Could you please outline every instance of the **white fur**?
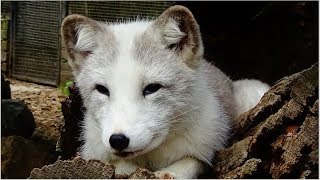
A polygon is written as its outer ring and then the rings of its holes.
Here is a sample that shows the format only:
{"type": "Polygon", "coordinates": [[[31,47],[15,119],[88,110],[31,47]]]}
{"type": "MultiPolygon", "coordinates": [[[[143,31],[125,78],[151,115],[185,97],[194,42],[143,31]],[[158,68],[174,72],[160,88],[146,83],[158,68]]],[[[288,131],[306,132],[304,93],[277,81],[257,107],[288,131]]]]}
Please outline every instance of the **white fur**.
{"type": "Polygon", "coordinates": [[[165,41],[169,44],[175,44],[179,42],[186,34],[180,31],[180,28],[179,30],[177,22],[172,19],[169,19],[165,26],[163,30],[163,33],[165,41]]]}
{"type": "Polygon", "coordinates": [[[77,31],[77,38],[78,36],[77,42],[75,46],[75,48],[78,52],[93,51],[96,45],[96,40],[95,31],[88,25],[86,25],[80,24],[77,31]]]}
{"type": "Polygon", "coordinates": [[[268,91],[270,87],[266,84],[260,81],[256,80],[242,79],[244,80],[240,80],[233,82],[234,93],[235,97],[236,115],[237,116],[244,112],[245,112],[254,107],[260,100],[266,91],[268,91]]]}
{"type": "MultiPolygon", "coordinates": [[[[79,28],[76,48],[83,50],[89,50],[93,52],[85,59],[75,59],[76,63],[81,64],[81,68],[75,74],[75,80],[82,96],[87,110],[85,116],[83,138],[85,142],[80,152],[85,159],[96,159],[115,164],[117,173],[124,173],[129,174],[139,167],[144,167],[157,172],[160,177],[167,172],[176,178],[196,178],[203,170],[203,163],[211,165],[215,151],[224,147],[227,140],[230,127],[231,119],[234,115],[233,94],[231,80],[215,67],[208,64],[203,59],[199,59],[199,67],[191,70],[184,62],[181,55],[174,50],[168,50],[162,42],[163,37],[169,44],[178,42],[185,34],[178,29],[177,23],[169,21],[162,30],[153,29],[153,21],[138,21],[129,23],[107,24],[101,25],[101,32],[93,33],[90,28],[84,27],[79,28]],[[113,154],[117,151],[110,147],[109,140],[110,136],[116,133],[124,133],[130,140],[129,146],[123,151],[132,152],[137,152],[133,157],[125,158],[119,158],[113,154]],[[149,83],[160,83],[165,86],[156,92],[145,97],[141,96],[143,90],[149,83]],[[96,83],[109,88],[110,97],[102,94],[95,90],[96,83]]],[[[243,102],[250,102],[236,111],[237,113],[251,107],[256,103],[261,96],[261,92],[257,95],[250,90],[254,94],[245,96],[241,100],[236,95],[237,107],[243,102]]],[[[233,83],[237,93],[245,92],[245,86],[239,85],[244,83],[233,83]]],[[[261,89],[263,93],[267,89],[261,89]]]]}

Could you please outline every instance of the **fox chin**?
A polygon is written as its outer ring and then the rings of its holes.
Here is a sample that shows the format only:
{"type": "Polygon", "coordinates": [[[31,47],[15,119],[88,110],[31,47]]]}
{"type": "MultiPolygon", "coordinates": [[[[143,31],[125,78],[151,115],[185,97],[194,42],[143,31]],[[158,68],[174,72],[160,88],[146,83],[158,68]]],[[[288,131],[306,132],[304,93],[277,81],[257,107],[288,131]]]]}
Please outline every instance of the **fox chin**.
{"type": "Polygon", "coordinates": [[[62,35],[69,57],[69,63],[72,68],[73,74],[86,108],[85,116],[82,128],[82,138],[84,143],[80,150],[81,156],[86,159],[95,159],[114,164],[118,174],[130,174],[140,166],[154,171],[159,178],[197,178],[204,170],[205,165],[211,165],[215,152],[225,146],[229,136],[230,126],[235,117],[255,106],[270,86],[257,80],[245,80],[233,81],[216,67],[203,59],[203,46],[199,27],[191,12],[185,7],[176,5],[166,9],[156,20],[140,20],[117,23],[111,23],[99,22],[80,15],[70,15],[65,18],[62,24],[62,35]]]}

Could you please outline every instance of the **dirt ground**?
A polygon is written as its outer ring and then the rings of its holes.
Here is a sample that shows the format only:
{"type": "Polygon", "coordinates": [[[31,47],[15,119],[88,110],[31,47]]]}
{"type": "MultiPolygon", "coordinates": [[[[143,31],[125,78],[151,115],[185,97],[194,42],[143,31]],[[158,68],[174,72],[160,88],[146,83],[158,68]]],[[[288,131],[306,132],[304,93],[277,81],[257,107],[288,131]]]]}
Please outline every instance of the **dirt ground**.
{"type": "Polygon", "coordinates": [[[7,78],[10,82],[11,91],[12,99],[19,99],[25,102],[29,108],[32,112],[35,119],[36,124],[36,128],[34,136],[39,136],[42,138],[55,142],[57,141],[60,135],[59,128],[63,122],[63,115],[61,109],[61,103],[66,97],[60,89],[54,87],[35,84],[7,78]]]}

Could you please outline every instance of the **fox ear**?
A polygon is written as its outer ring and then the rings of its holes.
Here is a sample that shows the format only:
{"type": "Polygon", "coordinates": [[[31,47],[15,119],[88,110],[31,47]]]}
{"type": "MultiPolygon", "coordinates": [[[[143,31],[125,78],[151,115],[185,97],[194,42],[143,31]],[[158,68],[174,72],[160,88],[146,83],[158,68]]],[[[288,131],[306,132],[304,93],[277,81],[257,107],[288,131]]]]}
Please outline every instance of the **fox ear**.
{"type": "Polygon", "coordinates": [[[65,18],[62,24],[61,31],[62,35],[68,54],[72,61],[70,63],[73,67],[71,68],[78,68],[82,60],[86,58],[94,50],[97,45],[96,34],[100,27],[97,22],[91,19],[84,16],[73,14],[75,15],[70,15],[65,18]]]}
{"type": "Polygon", "coordinates": [[[199,61],[202,57],[203,53],[203,47],[199,27],[193,15],[190,10],[183,6],[176,5],[169,8],[163,12],[155,22],[156,29],[160,30],[161,35],[163,43],[169,48],[181,53],[182,57],[186,64],[190,67],[197,67],[199,61]]]}

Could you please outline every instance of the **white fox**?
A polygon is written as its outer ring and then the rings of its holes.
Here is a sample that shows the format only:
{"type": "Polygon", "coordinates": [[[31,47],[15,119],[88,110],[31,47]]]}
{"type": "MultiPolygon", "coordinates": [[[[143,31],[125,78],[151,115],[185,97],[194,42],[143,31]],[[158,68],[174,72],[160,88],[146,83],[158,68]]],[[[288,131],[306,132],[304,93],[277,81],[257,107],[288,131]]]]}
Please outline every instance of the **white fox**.
{"type": "Polygon", "coordinates": [[[233,118],[255,106],[270,86],[256,80],[245,80],[233,82],[227,76],[214,66],[206,62],[203,58],[203,47],[199,27],[191,12],[184,6],[172,6],[165,11],[155,20],[141,20],[118,23],[105,23],[96,21],[80,15],[70,15],[66,17],[62,25],[62,35],[70,58],[70,62],[76,82],[84,101],[84,105],[87,109],[83,126],[83,136],[84,144],[80,150],[80,154],[87,159],[95,159],[114,164],[116,168],[116,173],[123,174],[129,174],[139,167],[147,168],[155,172],[159,178],[195,178],[204,171],[205,164],[211,165],[215,152],[225,146],[229,136],[230,125],[233,118]]]}

